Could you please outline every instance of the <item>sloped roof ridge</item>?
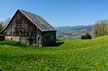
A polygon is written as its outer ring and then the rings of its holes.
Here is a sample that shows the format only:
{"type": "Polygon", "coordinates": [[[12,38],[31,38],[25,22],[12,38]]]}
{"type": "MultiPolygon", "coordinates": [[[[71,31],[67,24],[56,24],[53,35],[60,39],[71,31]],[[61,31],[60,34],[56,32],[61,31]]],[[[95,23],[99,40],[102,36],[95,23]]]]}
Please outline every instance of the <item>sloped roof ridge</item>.
{"type": "Polygon", "coordinates": [[[19,9],[18,10],[20,11],[31,21],[42,31],[57,31],[49,24],[47,24],[49,23],[40,16],[26,11],[19,9]]]}

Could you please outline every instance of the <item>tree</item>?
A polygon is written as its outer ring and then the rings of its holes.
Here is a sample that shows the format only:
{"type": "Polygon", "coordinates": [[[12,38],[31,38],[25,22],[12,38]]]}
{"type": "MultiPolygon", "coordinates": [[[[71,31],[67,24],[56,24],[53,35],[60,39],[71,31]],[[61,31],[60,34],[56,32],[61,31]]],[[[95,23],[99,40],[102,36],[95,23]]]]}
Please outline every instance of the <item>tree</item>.
{"type": "Polygon", "coordinates": [[[12,19],[9,18],[4,21],[0,21],[0,32],[5,26],[6,28],[6,26],[10,21],[12,19]],[[1,27],[2,25],[2,29],[1,27]]]}
{"type": "Polygon", "coordinates": [[[87,34],[81,36],[81,39],[92,39],[91,35],[89,33],[85,33],[87,34]]]}
{"type": "Polygon", "coordinates": [[[0,33],[3,28],[2,25],[4,23],[0,22],[0,33]]]}
{"type": "Polygon", "coordinates": [[[83,36],[82,34],[81,39],[85,39],[84,34],[83,36]]]}
{"type": "Polygon", "coordinates": [[[96,23],[93,27],[91,33],[92,31],[92,36],[93,38],[105,35],[107,35],[108,34],[107,30],[108,32],[108,23],[107,25],[105,20],[101,20],[97,22],[96,23]]]}
{"type": "Polygon", "coordinates": [[[2,29],[10,22],[10,18],[9,18],[4,21],[0,21],[0,33],[2,29]]]}
{"type": "Polygon", "coordinates": [[[86,39],[92,39],[91,35],[89,33],[85,33],[87,34],[85,35],[86,39]]]}
{"type": "Polygon", "coordinates": [[[3,21],[2,20],[3,29],[8,23],[9,25],[9,23],[11,19],[9,18],[3,21]]]}
{"type": "Polygon", "coordinates": [[[4,24],[8,24],[9,23],[11,19],[9,18],[7,18],[4,22],[4,24]]]}

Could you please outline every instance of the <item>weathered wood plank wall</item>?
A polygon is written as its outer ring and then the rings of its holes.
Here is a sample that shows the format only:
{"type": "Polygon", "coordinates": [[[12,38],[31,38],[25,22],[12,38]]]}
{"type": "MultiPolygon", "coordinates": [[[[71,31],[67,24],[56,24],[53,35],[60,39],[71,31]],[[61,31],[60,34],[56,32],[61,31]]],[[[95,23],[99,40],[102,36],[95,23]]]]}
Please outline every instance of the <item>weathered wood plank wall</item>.
{"type": "Polygon", "coordinates": [[[51,31],[50,32],[46,31],[48,32],[43,32],[38,28],[37,27],[37,26],[29,21],[19,12],[17,13],[16,13],[14,17],[13,18],[13,19],[10,23],[8,27],[4,32],[4,34],[7,36],[5,36],[7,40],[10,40],[19,41],[26,44],[31,45],[35,45],[44,46],[51,45],[56,43],[56,32],[54,31],[55,32],[51,31]],[[16,38],[18,39],[15,39],[16,38]]]}

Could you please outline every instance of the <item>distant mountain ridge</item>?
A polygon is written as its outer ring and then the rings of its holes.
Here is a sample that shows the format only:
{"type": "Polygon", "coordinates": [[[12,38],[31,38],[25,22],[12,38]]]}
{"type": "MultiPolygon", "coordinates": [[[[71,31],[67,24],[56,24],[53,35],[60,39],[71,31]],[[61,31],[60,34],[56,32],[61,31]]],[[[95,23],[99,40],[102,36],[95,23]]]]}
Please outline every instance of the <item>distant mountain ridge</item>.
{"type": "Polygon", "coordinates": [[[87,25],[89,26],[77,26],[73,27],[69,26],[57,27],[54,28],[57,30],[57,38],[63,40],[69,40],[76,39],[80,39],[82,35],[84,35],[86,33],[90,33],[93,26],[91,25],[87,25]]]}
{"type": "Polygon", "coordinates": [[[86,28],[91,28],[92,26],[93,25],[89,25],[85,26],[62,26],[56,27],[54,28],[58,31],[56,32],[59,33],[65,32],[71,30],[76,30],[86,28]]]}

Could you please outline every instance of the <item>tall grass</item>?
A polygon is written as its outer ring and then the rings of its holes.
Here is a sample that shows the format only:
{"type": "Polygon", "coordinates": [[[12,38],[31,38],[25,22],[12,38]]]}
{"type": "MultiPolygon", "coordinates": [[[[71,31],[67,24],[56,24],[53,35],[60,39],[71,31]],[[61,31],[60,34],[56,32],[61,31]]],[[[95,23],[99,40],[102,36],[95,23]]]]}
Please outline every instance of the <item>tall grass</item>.
{"type": "MultiPolygon", "coordinates": [[[[10,41],[8,40],[4,41],[0,41],[0,71],[34,71],[108,71],[108,36],[103,36],[105,37],[102,37],[90,40],[71,40],[63,41],[64,43],[58,46],[50,47],[44,47],[46,48],[40,47],[38,48],[34,46],[26,46],[26,45],[19,42],[10,41]],[[23,48],[23,46],[25,47],[27,48],[23,48]]],[[[60,42],[62,41],[58,41],[56,42],[60,42]]]]}

